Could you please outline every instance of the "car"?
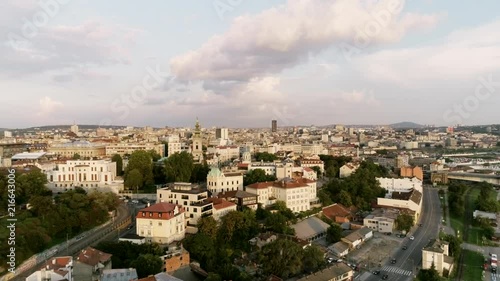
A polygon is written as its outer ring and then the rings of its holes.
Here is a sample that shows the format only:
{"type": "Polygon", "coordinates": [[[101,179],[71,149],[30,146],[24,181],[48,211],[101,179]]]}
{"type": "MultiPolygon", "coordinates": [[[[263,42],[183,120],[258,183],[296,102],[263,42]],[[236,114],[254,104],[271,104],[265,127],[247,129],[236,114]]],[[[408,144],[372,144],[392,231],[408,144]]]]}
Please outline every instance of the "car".
{"type": "Polygon", "coordinates": [[[394,258],[391,260],[391,264],[396,264],[397,260],[394,258]]]}
{"type": "Polygon", "coordinates": [[[379,275],[380,274],[380,270],[376,270],[374,271],[373,272],[374,275],[379,275]]]}
{"type": "Polygon", "coordinates": [[[334,259],[330,257],[330,258],[327,259],[328,263],[332,263],[334,260],[334,259]]]}
{"type": "Polygon", "coordinates": [[[402,250],[403,248],[403,250],[407,250],[407,246],[405,246],[407,245],[403,246],[402,250]]]}
{"type": "Polygon", "coordinates": [[[408,239],[413,240],[415,239],[414,236],[412,236],[408,239]]]}
{"type": "Polygon", "coordinates": [[[344,262],[343,261],[342,259],[339,259],[335,262],[340,263],[344,262]]]}
{"type": "Polygon", "coordinates": [[[386,274],[382,276],[382,280],[387,280],[388,279],[388,275],[386,274]]]}
{"type": "Polygon", "coordinates": [[[127,230],[129,230],[133,228],[133,225],[131,225],[127,227],[127,230]]]}

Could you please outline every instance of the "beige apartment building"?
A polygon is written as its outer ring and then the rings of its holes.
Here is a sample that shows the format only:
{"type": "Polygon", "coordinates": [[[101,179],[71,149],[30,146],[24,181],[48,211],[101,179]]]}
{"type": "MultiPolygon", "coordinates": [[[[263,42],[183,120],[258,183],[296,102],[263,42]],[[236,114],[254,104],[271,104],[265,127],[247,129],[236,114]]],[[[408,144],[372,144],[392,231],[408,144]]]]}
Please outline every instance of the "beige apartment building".
{"type": "Polygon", "coordinates": [[[186,227],[185,226],[185,211],[183,207],[179,205],[163,202],[162,202],[140,210],[139,211],[136,217],[136,234],[145,238],[147,242],[154,242],[162,244],[169,244],[175,241],[181,241],[185,236],[186,227]]]}

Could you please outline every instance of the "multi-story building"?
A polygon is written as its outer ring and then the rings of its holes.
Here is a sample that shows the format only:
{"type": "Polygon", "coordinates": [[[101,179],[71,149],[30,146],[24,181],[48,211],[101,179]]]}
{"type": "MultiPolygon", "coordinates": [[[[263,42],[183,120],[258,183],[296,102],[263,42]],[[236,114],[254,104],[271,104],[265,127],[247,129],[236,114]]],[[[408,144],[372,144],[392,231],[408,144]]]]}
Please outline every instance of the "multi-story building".
{"type": "Polygon", "coordinates": [[[400,176],[406,178],[414,178],[414,177],[420,180],[421,181],[423,181],[423,171],[421,167],[415,166],[417,167],[405,166],[407,167],[402,167],[400,171],[400,176]]]}
{"type": "Polygon", "coordinates": [[[413,188],[412,190],[404,192],[395,192],[387,193],[385,198],[377,198],[377,205],[381,207],[388,208],[395,208],[403,210],[405,209],[409,211],[414,217],[414,222],[418,221],[420,214],[421,214],[422,202],[423,197],[421,192],[413,188]]]}
{"type": "Polygon", "coordinates": [[[81,158],[87,158],[87,159],[95,157],[102,157],[106,155],[106,145],[102,144],[97,144],[86,141],[76,141],[67,143],[59,144],[55,144],[47,148],[47,152],[53,154],[63,157],[68,158],[72,158],[75,154],[80,155],[81,158]]]}
{"type": "Polygon", "coordinates": [[[435,240],[431,240],[427,246],[422,250],[422,269],[430,269],[433,264],[435,268],[442,276],[445,269],[449,273],[453,270],[453,258],[449,254],[449,243],[445,241],[435,240]]]}
{"type": "Polygon", "coordinates": [[[228,128],[216,128],[215,135],[216,139],[226,140],[229,139],[229,135],[228,128]]]}
{"type": "Polygon", "coordinates": [[[199,219],[203,216],[208,216],[213,214],[213,204],[207,200],[208,196],[208,191],[200,187],[200,186],[189,183],[170,183],[166,188],[157,189],[157,202],[164,202],[181,205],[184,209],[186,219],[186,223],[193,226],[197,224],[199,219]]]}
{"type": "Polygon", "coordinates": [[[240,172],[235,172],[223,173],[220,169],[216,167],[212,167],[210,171],[207,176],[207,188],[215,197],[218,193],[238,190],[243,190],[243,176],[240,172]]]}
{"type": "Polygon", "coordinates": [[[162,244],[167,244],[184,239],[186,230],[184,208],[179,205],[163,202],[161,202],[146,208],[139,210],[136,217],[136,234],[146,238],[146,242],[154,242],[162,244]]]}
{"type": "Polygon", "coordinates": [[[112,255],[98,250],[91,247],[88,247],[80,251],[74,262],[73,275],[73,280],[92,281],[98,280],[104,270],[112,269],[112,263],[111,259],[112,255]]]}
{"type": "Polygon", "coordinates": [[[299,159],[299,165],[302,167],[310,167],[308,168],[316,167],[316,166],[320,168],[321,173],[324,173],[324,162],[318,158],[301,158],[303,159],[299,159]]]}
{"type": "Polygon", "coordinates": [[[310,210],[312,204],[317,201],[316,186],[316,182],[303,178],[301,179],[285,179],[273,182],[264,182],[252,184],[245,187],[245,191],[258,195],[258,203],[263,205],[265,207],[273,204],[277,201],[283,201],[289,209],[295,212],[300,212],[310,210]]]}
{"type": "Polygon", "coordinates": [[[54,281],[73,280],[73,258],[70,256],[63,257],[55,257],[45,262],[45,264],[40,269],[29,276],[24,280],[28,281],[34,281],[47,280],[54,281]]]}
{"type": "Polygon", "coordinates": [[[271,123],[271,132],[277,132],[277,120],[272,120],[271,123]]]}
{"type": "Polygon", "coordinates": [[[164,156],[165,152],[165,148],[164,144],[158,144],[146,143],[142,144],[136,143],[121,143],[117,144],[111,144],[106,146],[106,156],[112,156],[118,154],[122,156],[127,155],[131,155],[134,151],[143,150],[147,151],[149,150],[153,150],[157,153],[162,157],[164,156]]]}
{"type": "Polygon", "coordinates": [[[212,154],[217,155],[218,160],[222,162],[228,161],[240,158],[240,148],[237,146],[232,145],[234,146],[220,146],[208,147],[207,149],[207,153],[211,153],[212,154]]]}
{"type": "Polygon", "coordinates": [[[304,277],[297,281],[324,281],[326,280],[331,281],[349,281],[353,280],[354,276],[354,272],[352,268],[343,263],[335,263],[335,264],[327,268],[304,277]]]}
{"type": "Polygon", "coordinates": [[[341,178],[345,178],[350,176],[351,175],[359,168],[360,164],[358,163],[353,163],[349,162],[342,166],[340,169],[339,177],[341,178]]]}
{"type": "Polygon", "coordinates": [[[400,179],[392,178],[376,178],[382,188],[386,189],[389,193],[394,192],[407,192],[412,190],[413,189],[420,191],[418,192],[423,192],[422,186],[422,182],[420,179],[414,178],[404,178],[400,179]]]}
{"type": "Polygon", "coordinates": [[[237,211],[237,204],[234,203],[220,198],[211,198],[209,199],[213,204],[213,217],[216,221],[220,221],[222,217],[226,215],[230,212],[233,211],[237,211]]]}
{"type": "Polygon", "coordinates": [[[176,153],[181,153],[183,151],[182,148],[182,143],[180,142],[168,142],[168,156],[170,156],[176,153]]]}
{"type": "Polygon", "coordinates": [[[373,215],[368,215],[368,216],[364,218],[363,223],[364,226],[381,233],[392,233],[395,227],[395,223],[394,219],[389,218],[385,217],[377,217],[373,215]]]}
{"type": "Polygon", "coordinates": [[[52,187],[59,187],[70,188],[78,186],[83,188],[102,187],[116,184],[115,183],[116,173],[116,163],[109,160],[69,160],[64,163],[56,165],[55,169],[51,170],[45,171],[49,185],[52,187]]]}

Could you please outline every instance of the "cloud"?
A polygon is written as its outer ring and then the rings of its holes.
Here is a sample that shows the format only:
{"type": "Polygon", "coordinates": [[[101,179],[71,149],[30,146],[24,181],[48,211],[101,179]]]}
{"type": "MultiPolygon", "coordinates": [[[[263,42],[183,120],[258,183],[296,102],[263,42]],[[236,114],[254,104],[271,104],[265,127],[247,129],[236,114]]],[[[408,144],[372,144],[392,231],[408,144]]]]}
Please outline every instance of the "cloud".
{"type": "Polygon", "coordinates": [[[39,102],[40,107],[39,116],[45,116],[49,115],[62,108],[63,107],[63,103],[58,101],[52,100],[50,97],[46,96],[42,98],[41,98],[39,102]]]}
{"type": "MultiPolygon", "coordinates": [[[[210,39],[198,49],[175,57],[170,62],[172,71],[179,81],[205,81],[205,88],[210,89],[217,88],[216,84],[225,81],[247,82],[256,77],[270,76],[297,65],[305,61],[311,53],[318,53],[337,43],[345,42],[350,43],[354,42],[359,34],[359,28],[363,28],[367,23],[374,20],[374,13],[387,7],[388,3],[395,0],[380,1],[376,4],[366,5],[360,0],[335,0],[330,1],[316,0],[290,0],[284,5],[270,9],[256,15],[249,15],[236,18],[227,32],[210,39]]],[[[372,44],[398,41],[411,30],[436,25],[439,15],[424,15],[412,13],[408,14],[394,15],[385,28],[371,39],[372,44]]]]}

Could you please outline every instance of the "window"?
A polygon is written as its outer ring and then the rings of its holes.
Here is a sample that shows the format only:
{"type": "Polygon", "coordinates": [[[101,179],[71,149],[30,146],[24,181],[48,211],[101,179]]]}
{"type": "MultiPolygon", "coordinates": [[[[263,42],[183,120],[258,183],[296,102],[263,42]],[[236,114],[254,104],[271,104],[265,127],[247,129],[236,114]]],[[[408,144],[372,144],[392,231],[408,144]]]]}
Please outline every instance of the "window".
{"type": "Polygon", "coordinates": [[[152,217],[152,212],[149,212],[149,217],[152,217]]]}
{"type": "Polygon", "coordinates": [[[162,226],[162,222],[158,222],[158,226],[162,226]]]}

